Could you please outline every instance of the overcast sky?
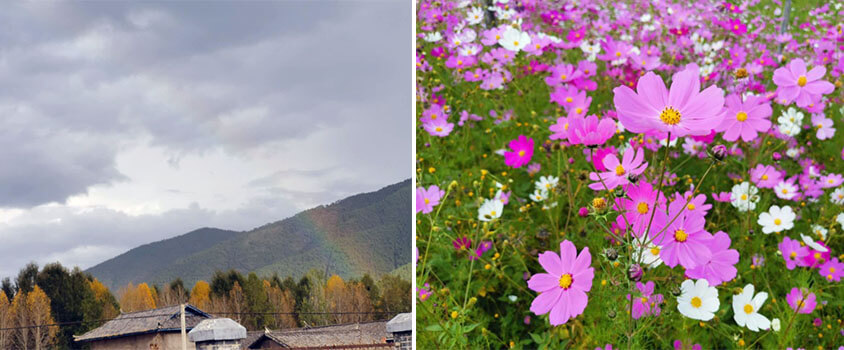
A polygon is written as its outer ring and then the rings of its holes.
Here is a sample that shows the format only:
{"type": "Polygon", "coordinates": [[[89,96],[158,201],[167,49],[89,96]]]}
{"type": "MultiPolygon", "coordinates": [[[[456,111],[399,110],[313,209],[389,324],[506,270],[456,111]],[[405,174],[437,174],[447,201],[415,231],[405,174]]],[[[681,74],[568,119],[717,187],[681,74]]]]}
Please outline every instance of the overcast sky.
{"type": "Polygon", "coordinates": [[[13,275],[30,260],[42,264],[55,261],[85,269],[142,244],[178,235],[203,226],[247,230],[356,193],[374,190],[411,177],[411,3],[406,1],[78,2],[8,2],[0,13],[0,277],[13,275]]]}

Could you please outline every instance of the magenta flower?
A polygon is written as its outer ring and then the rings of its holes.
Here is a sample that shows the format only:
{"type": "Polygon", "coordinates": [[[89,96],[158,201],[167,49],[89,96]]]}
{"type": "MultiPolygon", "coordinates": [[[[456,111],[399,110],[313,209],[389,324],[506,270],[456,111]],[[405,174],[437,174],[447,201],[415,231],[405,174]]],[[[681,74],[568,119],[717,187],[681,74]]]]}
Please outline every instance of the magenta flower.
{"type": "Polygon", "coordinates": [[[453,240],[453,242],[452,242],[454,249],[458,251],[471,249],[471,241],[468,237],[464,236],[453,240]]]}
{"type": "Polygon", "coordinates": [[[819,271],[820,275],[827,279],[829,281],[834,281],[838,282],[844,274],[844,263],[839,262],[838,258],[832,258],[831,260],[821,265],[819,271]]]}
{"type": "Polygon", "coordinates": [[[771,127],[771,123],[768,119],[772,113],[771,103],[762,97],[754,96],[748,97],[743,103],[740,96],[736,94],[731,94],[725,98],[726,106],[722,113],[723,120],[714,130],[724,133],[723,138],[727,141],[736,141],[739,137],[746,142],[752,141],[758,136],[758,132],[765,132],[771,127]]]}
{"type": "MultiPolygon", "coordinates": [[[[642,296],[633,300],[632,315],[633,319],[638,319],[644,316],[652,315],[659,316],[661,311],[660,304],[662,304],[664,299],[662,294],[653,295],[655,286],[654,281],[648,281],[645,285],[640,282],[635,283],[642,296]]],[[[631,295],[627,294],[627,299],[631,300],[631,295]]]]}
{"type": "Polygon", "coordinates": [[[427,190],[423,187],[417,187],[416,192],[416,213],[422,212],[424,214],[430,213],[433,211],[433,207],[439,204],[440,199],[444,196],[445,192],[436,185],[431,185],[427,190]]]}
{"type": "Polygon", "coordinates": [[[620,163],[616,155],[611,154],[606,156],[603,160],[603,164],[607,171],[598,173],[594,172],[590,173],[590,180],[597,181],[589,185],[589,189],[600,190],[606,189],[611,190],[620,185],[624,185],[629,183],[628,176],[641,174],[647,167],[648,163],[644,161],[644,152],[641,148],[637,151],[630,147],[625,152],[620,163]]]}
{"type": "MultiPolygon", "coordinates": [[[[618,205],[615,209],[621,209],[623,216],[619,215],[623,223],[624,217],[631,224],[635,225],[640,221],[644,221],[644,226],[647,226],[647,222],[650,218],[652,212],[656,206],[654,202],[657,197],[657,192],[649,182],[641,181],[635,185],[629,185],[625,186],[625,190],[626,194],[625,198],[617,198],[618,205]]],[[[660,192],[658,203],[662,209],[659,211],[664,212],[666,197],[660,192]]],[[[634,233],[644,234],[634,229],[634,233]]]]}
{"type": "Polygon", "coordinates": [[[470,252],[469,256],[469,260],[476,260],[480,258],[483,254],[492,248],[493,244],[491,241],[482,241],[478,246],[473,252],[470,252]]]}
{"type": "MultiPolygon", "coordinates": [[[[678,263],[688,270],[710,261],[713,257],[709,247],[712,236],[704,230],[705,221],[703,216],[698,213],[688,213],[683,210],[684,203],[675,201],[669,207],[667,218],[676,218],[664,231],[662,235],[654,240],[661,247],[659,255],[666,265],[674,268],[678,263]],[[682,210],[681,214],[677,215],[682,210]]],[[[667,222],[656,226],[656,232],[660,231],[667,222]]]]}
{"type": "Polygon", "coordinates": [[[778,246],[779,249],[785,261],[787,269],[792,270],[797,266],[805,266],[804,259],[809,253],[809,248],[801,245],[799,241],[793,240],[786,236],[778,246]]]}
{"type": "Polygon", "coordinates": [[[518,168],[529,163],[533,155],[534,141],[532,138],[528,138],[521,134],[517,139],[510,141],[509,146],[512,150],[512,151],[504,153],[505,159],[505,164],[514,168],[518,168]]]}
{"type": "Polygon", "coordinates": [[[560,325],[583,313],[588,302],[588,298],[586,292],[590,291],[595,270],[591,267],[591,256],[588,247],[584,247],[579,256],[573,243],[565,239],[560,245],[560,256],[552,251],[547,251],[539,255],[539,263],[547,273],[539,273],[532,276],[528,282],[529,289],[540,293],[532,302],[530,309],[534,314],[539,315],[550,313],[550,325],[560,325]]]}
{"type": "Polygon", "coordinates": [[[801,266],[809,267],[812,268],[817,267],[828,261],[831,257],[831,253],[828,246],[822,241],[816,241],[816,244],[828,249],[824,252],[818,251],[810,247],[806,247],[808,252],[806,256],[802,259],[803,264],[801,266]]]}
{"type": "Polygon", "coordinates": [[[794,286],[786,297],[786,299],[790,307],[798,313],[807,314],[811,313],[817,305],[815,294],[810,292],[804,288],[800,289],[794,286]]]}
{"type": "Polygon", "coordinates": [[[628,130],[635,133],[645,133],[649,131],[669,132],[675,136],[698,135],[708,135],[715,126],[720,124],[723,118],[721,111],[724,104],[723,90],[712,85],[701,92],[697,66],[692,65],[684,70],[674,74],[670,90],[666,89],[662,79],[651,71],[638,80],[636,92],[624,85],[614,88],[614,102],[620,122],[628,130]]]}
{"type": "MultiPolygon", "coordinates": [[[[603,164],[603,159],[608,155],[617,153],[616,147],[612,146],[601,148],[595,148],[591,157],[592,158],[587,158],[593,165],[598,171],[607,171],[603,164]]],[[[584,153],[588,156],[589,150],[584,149],[584,153]]]]}
{"type": "Polygon", "coordinates": [[[720,231],[713,236],[713,239],[707,243],[712,255],[708,262],[704,263],[686,271],[687,277],[695,279],[706,279],[711,286],[716,286],[722,283],[732,280],[737,275],[737,270],[734,266],[739,262],[739,254],[737,250],[729,249],[731,241],[728,235],[724,231],[720,231]]]}
{"type": "Polygon", "coordinates": [[[778,99],[785,100],[787,105],[795,101],[799,107],[805,107],[813,103],[818,102],[823,94],[828,94],[834,90],[834,85],[824,80],[819,80],[826,74],[826,68],[823,66],[816,66],[807,72],[806,64],[803,59],[797,58],[789,63],[787,66],[781,67],[774,71],[773,78],[774,83],[778,86],[778,99]]]}
{"type": "Polygon", "coordinates": [[[599,121],[598,117],[594,115],[590,115],[586,118],[576,115],[568,118],[568,124],[569,128],[567,134],[569,142],[574,145],[581,144],[588,146],[592,146],[601,145],[614,135],[616,129],[615,122],[609,118],[604,118],[599,121]]]}

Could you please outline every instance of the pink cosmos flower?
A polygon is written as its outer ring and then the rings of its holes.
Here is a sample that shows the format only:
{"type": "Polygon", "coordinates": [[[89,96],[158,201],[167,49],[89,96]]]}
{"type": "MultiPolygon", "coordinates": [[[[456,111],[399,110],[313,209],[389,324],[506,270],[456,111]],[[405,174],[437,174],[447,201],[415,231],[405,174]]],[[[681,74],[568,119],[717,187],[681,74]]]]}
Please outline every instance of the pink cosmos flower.
{"type": "Polygon", "coordinates": [[[844,183],[844,177],[839,174],[832,173],[827,175],[822,176],[819,180],[821,187],[826,188],[831,188],[836,187],[844,183]]]}
{"type": "Polygon", "coordinates": [[[644,161],[644,152],[641,148],[637,151],[630,147],[625,152],[620,163],[616,155],[608,155],[603,160],[604,167],[609,171],[598,173],[594,172],[590,173],[590,179],[596,182],[589,185],[589,188],[596,190],[601,190],[605,189],[604,185],[606,185],[606,189],[611,190],[620,185],[624,185],[629,183],[628,176],[641,174],[647,168],[648,163],[644,161]]]}
{"type": "Polygon", "coordinates": [[[594,272],[591,266],[591,256],[588,247],[584,247],[579,256],[573,243],[565,239],[560,245],[560,256],[552,251],[547,251],[539,255],[539,263],[547,273],[539,273],[532,276],[528,282],[528,286],[532,290],[540,293],[532,302],[530,309],[534,314],[539,315],[550,313],[550,325],[560,325],[583,313],[588,302],[587,292],[591,289],[594,272]]]}
{"type": "Polygon", "coordinates": [[[732,142],[737,140],[739,137],[746,142],[754,140],[757,136],[759,132],[765,132],[771,127],[771,123],[768,119],[772,113],[771,103],[762,97],[754,96],[748,97],[743,103],[740,96],[736,94],[731,94],[725,98],[726,106],[722,113],[723,121],[714,130],[725,133],[723,135],[724,140],[732,142]]]}
{"type": "Polygon", "coordinates": [[[686,271],[686,275],[690,278],[697,279],[706,279],[711,286],[716,286],[722,283],[732,280],[737,275],[737,270],[734,265],[739,262],[739,254],[737,250],[729,249],[731,241],[728,235],[722,231],[718,231],[708,243],[708,247],[712,253],[712,255],[709,261],[686,271]]]}
{"type": "Polygon", "coordinates": [[[757,187],[762,188],[772,188],[776,186],[782,178],[782,174],[773,166],[769,165],[757,164],[757,166],[751,170],[750,174],[751,182],[755,183],[757,187]]]}
{"type": "MultiPolygon", "coordinates": [[[[688,213],[683,210],[684,204],[676,201],[670,204],[667,217],[671,219],[676,218],[655,241],[661,247],[659,255],[666,265],[674,268],[678,263],[687,269],[692,269],[711,260],[712,254],[709,246],[712,235],[704,230],[705,221],[702,215],[694,213],[688,213]]],[[[656,226],[656,232],[660,232],[667,222],[656,226]]]]}
{"type": "Polygon", "coordinates": [[[575,79],[580,77],[583,74],[576,67],[571,64],[563,63],[565,64],[559,64],[554,66],[550,69],[551,73],[545,80],[546,84],[550,86],[556,86],[568,83],[575,79]]]}
{"type": "Polygon", "coordinates": [[[423,187],[416,187],[416,213],[422,212],[424,214],[430,213],[433,211],[433,207],[439,204],[440,199],[445,195],[445,191],[441,190],[437,185],[431,185],[427,190],[423,187]]]}
{"type": "MultiPolygon", "coordinates": [[[[657,192],[652,184],[645,181],[641,181],[635,185],[626,184],[625,189],[626,194],[625,198],[618,198],[616,209],[623,213],[620,217],[623,224],[625,216],[628,223],[634,224],[640,221],[645,221],[643,226],[647,226],[647,222],[650,219],[651,213],[657,205],[653,204],[657,197],[657,192]]],[[[663,193],[659,193],[658,206],[663,209],[658,210],[664,212],[666,199],[663,193]]],[[[634,229],[634,233],[644,234],[634,229]]]]}
{"type": "Polygon", "coordinates": [[[706,203],[706,194],[699,194],[693,197],[693,191],[687,191],[681,195],[679,192],[675,194],[675,201],[680,201],[685,203],[686,207],[686,212],[693,213],[697,213],[702,216],[706,216],[708,214],[708,210],[711,209],[712,205],[706,203]]]}
{"type": "Polygon", "coordinates": [[[549,138],[552,140],[564,140],[568,139],[568,131],[570,127],[569,121],[569,117],[558,117],[556,123],[550,126],[549,125],[549,129],[552,133],[549,138]]]}
{"type": "Polygon", "coordinates": [[[432,119],[422,125],[425,130],[432,136],[443,137],[448,136],[454,127],[454,123],[449,123],[446,116],[435,119],[432,119]]]}
{"type": "Polygon", "coordinates": [[[819,271],[820,275],[827,279],[829,281],[834,281],[838,282],[844,274],[844,263],[839,262],[838,258],[832,258],[831,260],[821,265],[819,271]]]}
{"type": "MultiPolygon", "coordinates": [[[[633,306],[632,315],[633,319],[638,319],[644,316],[653,315],[658,316],[661,312],[660,304],[662,304],[664,299],[662,294],[658,294],[654,295],[655,283],[652,281],[648,281],[645,285],[640,282],[635,283],[642,296],[633,300],[633,306]]],[[[627,299],[631,300],[631,295],[627,294],[627,299]]]]}
{"type": "Polygon", "coordinates": [[[623,85],[614,89],[614,102],[620,122],[628,130],[635,133],[643,133],[653,130],[661,132],[669,132],[673,135],[680,137],[688,135],[706,135],[723,120],[721,110],[724,104],[723,90],[713,85],[700,92],[700,84],[698,67],[691,65],[684,70],[674,74],[670,90],[666,88],[661,78],[652,72],[648,72],[637,81],[637,92],[623,85]]]}
{"type": "Polygon", "coordinates": [[[819,140],[823,140],[832,138],[835,134],[836,130],[833,126],[833,121],[822,114],[813,114],[811,118],[812,125],[816,128],[816,136],[819,140]]]}
{"type": "Polygon", "coordinates": [[[464,236],[453,240],[453,242],[452,242],[454,249],[458,251],[471,249],[471,245],[472,243],[471,241],[468,237],[464,236]]]}
{"type": "Polygon", "coordinates": [[[782,242],[778,246],[779,249],[785,261],[787,269],[792,270],[797,266],[805,266],[803,260],[809,253],[809,248],[801,245],[799,241],[790,239],[789,237],[784,237],[782,242]]]}
{"type": "Polygon", "coordinates": [[[616,129],[615,122],[609,118],[604,118],[599,121],[597,115],[590,115],[585,118],[576,115],[568,118],[569,129],[567,134],[569,143],[574,145],[581,144],[588,146],[592,146],[601,145],[614,135],[616,129]]]}
{"type": "MultiPolygon", "coordinates": [[[[617,151],[614,146],[608,146],[610,147],[595,148],[591,158],[587,158],[593,165],[599,171],[607,171],[603,164],[603,160],[607,155],[616,153],[617,151]]],[[[584,153],[588,156],[589,150],[584,148],[584,153]]]]}
{"type": "Polygon", "coordinates": [[[509,146],[512,150],[512,151],[504,153],[505,159],[505,164],[514,168],[518,168],[529,163],[533,155],[534,141],[532,138],[528,138],[521,134],[517,139],[510,141],[509,146]]]}
{"type": "Polygon", "coordinates": [[[809,314],[813,311],[817,304],[815,294],[810,292],[804,288],[799,289],[795,287],[787,294],[786,299],[790,307],[798,313],[809,314]]]}
{"type": "Polygon", "coordinates": [[[819,80],[826,74],[826,68],[823,66],[817,66],[808,71],[804,59],[797,58],[785,66],[779,68],[774,71],[773,78],[774,83],[778,86],[778,99],[782,99],[790,103],[795,101],[799,107],[805,107],[818,101],[823,94],[828,94],[834,90],[834,85],[824,80],[819,80]]]}

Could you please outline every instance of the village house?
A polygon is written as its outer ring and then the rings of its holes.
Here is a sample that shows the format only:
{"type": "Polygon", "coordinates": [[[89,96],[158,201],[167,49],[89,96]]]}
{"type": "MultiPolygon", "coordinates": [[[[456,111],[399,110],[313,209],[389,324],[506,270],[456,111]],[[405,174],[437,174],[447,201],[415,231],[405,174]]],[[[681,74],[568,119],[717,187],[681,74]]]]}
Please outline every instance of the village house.
{"type": "MultiPolygon", "coordinates": [[[[99,327],[79,336],[73,336],[77,344],[89,343],[92,350],[116,349],[161,350],[182,350],[180,304],[168,307],[129,313],[123,313],[116,318],[107,322],[99,327]]],[[[212,317],[194,306],[187,304],[185,308],[185,318],[186,330],[189,331],[202,321],[212,317]]],[[[195,346],[193,342],[188,341],[188,349],[195,350],[195,346]]]]}

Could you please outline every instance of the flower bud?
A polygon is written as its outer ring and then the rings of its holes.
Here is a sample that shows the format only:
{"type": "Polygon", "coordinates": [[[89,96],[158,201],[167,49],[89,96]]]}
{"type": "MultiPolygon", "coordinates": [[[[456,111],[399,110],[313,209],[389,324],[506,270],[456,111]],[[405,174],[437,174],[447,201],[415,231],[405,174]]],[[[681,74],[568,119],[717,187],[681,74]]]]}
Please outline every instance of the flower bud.
{"type": "Polygon", "coordinates": [[[709,153],[711,157],[717,161],[721,161],[725,158],[727,154],[727,150],[726,146],[720,144],[715,146],[714,146],[709,153]]]}
{"type": "Polygon", "coordinates": [[[628,278],[632,281],[636,282],[640,281],[643,275],[643,271],[642,267],[638,264],[634,264],[629,267],[628,272],[628,278]]]}
{"type": "Polygon", "coordinates": [[[613,310],[609,310],[607,313],[607,317],[611,319],[614,319],[616,316],[616,312],[613,310]]]}
{"type": "Polygon", "coordinates": [[[608,260],[613,261],[614,261],[618,258],[618,254],[616,250],[613,248],[607,248],[604,250],[604,254],[608,260]]]}

